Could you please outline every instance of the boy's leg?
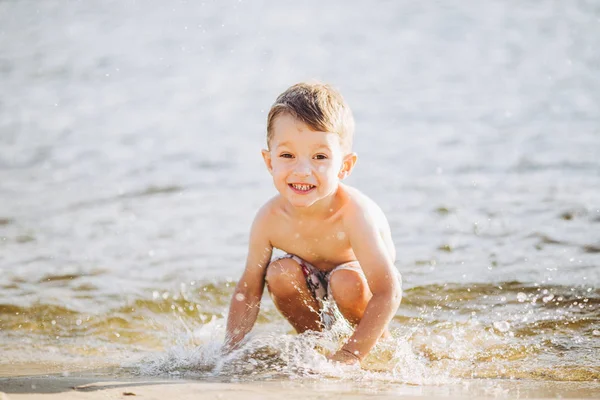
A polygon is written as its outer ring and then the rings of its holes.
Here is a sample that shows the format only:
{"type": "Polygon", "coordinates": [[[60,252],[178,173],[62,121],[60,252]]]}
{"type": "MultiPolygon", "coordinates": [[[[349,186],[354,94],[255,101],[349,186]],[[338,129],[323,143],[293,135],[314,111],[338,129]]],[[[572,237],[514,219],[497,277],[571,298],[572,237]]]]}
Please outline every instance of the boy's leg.
{"type": "MultiPolygon", "coordinates": [[[[359,323],[363,316],[369,301],[373,297],[365,277],[357,263],[349,263],[338,269],[332,271],[329,277],[329,291],[342,315],[352,324],[355,325],[359,323]]],[[[390,331],[386,328],[381,338],[388,337],[390,331]]]]}
{"type": "Polygon", "coordinates": [[[266,279],[268,289],[275,304],[278,309],[294,328],[299,333],[309,330],[318,331],[322,331],[322,326],[319,312],[320,308],[318,302],[311,293],[306,283],[306,279],[298,262],[291,258],[284,258],[271,262],[267,268],[266,279]]]}
{"type": "Polygon", "coordinates": [[[351,324],[355,325],[359,323],[372,296],[370,289],[363,274],[353,269],[346,269],[343,268],[332,271],[329,277],[329,290],[341,313],[351,324]]]}

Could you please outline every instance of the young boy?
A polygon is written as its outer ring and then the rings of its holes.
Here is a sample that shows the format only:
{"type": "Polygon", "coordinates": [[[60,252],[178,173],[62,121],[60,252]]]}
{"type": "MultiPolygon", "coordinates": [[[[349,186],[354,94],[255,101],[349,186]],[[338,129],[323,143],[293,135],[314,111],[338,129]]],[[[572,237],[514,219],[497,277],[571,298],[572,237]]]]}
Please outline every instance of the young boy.
{"type": "Polygon", "coordinates": [[[351,151],[354,122],[350,109],[340,94],[328,85],[301,83],[291,87],[279,96],[268,114],[267,129],[267,150],[262,150],[262,156],[279,194],[267,202],[258,212],[252,225],[245,271],[237,285],[231,302],[227,324],[226,347],[230,349],[236,346],[252,328],[256,320],[265,283],[277,308],[299,334],[307,330],[320,331],[330,322],[322,312],[324,299],[334,300],[341,314],[356,328],[352,336],[330,359],[349,364],[360,362],[387,331],[387,327],[401,302],[401,278],[394,265],[395,251],[388,222],[381,209],[361,192],[340,182],[352,172],[358,156],[351,151]],[[273,247],[282,250],[288,254],[271,261],[273,247]]]}

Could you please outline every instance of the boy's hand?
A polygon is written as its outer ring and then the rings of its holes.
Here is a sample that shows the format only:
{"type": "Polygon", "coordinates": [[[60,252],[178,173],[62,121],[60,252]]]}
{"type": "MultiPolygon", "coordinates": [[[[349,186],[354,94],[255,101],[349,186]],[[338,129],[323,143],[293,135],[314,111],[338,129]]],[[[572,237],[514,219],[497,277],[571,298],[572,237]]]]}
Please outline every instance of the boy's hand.
{"type": "Polygon", "coordinates": [[[331,361],[337,362],[348,365],[360,364],[360,358],[356,355],[349,351],[341,349],[326,358],[331,361]]]}
{"type": "Polygon", "coordinates": [[[239,343],[235,344],[232,343],[231,340],[227,340],[227,338],[222,345],[220,349],[222,355],[227,355],[237,348],[238,346],[239,348],[239,343]]]}

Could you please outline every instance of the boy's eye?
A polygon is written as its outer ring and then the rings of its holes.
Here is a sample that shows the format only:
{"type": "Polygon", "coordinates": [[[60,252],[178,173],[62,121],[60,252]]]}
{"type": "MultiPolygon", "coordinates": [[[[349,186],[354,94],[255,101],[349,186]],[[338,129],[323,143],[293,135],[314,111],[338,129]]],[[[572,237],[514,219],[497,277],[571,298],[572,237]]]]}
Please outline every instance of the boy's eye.
{"type": "Polygon", "coordinates": [[[313,157],[318,160],[322,160],[327,159],[327,156],[324,154],[318,154],[313,157]]]}
{"type": "Polygon", "coordinates": [[[284,158],[292,158],[293,156],[289,153],[283,153],[279,155],[281,156],[279,157],[284,158]]]}

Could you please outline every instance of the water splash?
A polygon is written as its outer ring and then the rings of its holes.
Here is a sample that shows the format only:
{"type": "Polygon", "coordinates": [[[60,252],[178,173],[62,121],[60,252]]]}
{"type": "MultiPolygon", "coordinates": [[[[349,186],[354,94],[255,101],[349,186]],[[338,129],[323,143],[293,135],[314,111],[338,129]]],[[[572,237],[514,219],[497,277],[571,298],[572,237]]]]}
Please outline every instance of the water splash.
{"type": "Polygon", "coordinates": [[[439,384],[453,381],[448,375],[432,368],[427,358],[415,353],[408,337],[401,335],[399,331],[394,331],[390,338],[382,340],[363,361],[360,365],[345,365],[329,361],[326,356],[333,354],[352,333],[350,326],[343,320],[337,320],[331,329],[321,332],[307,332],[298,335],[276,332],[250,334],[237,349],[225,354],[221,349],[222,339],[224,335],[224,320],[214,319],[194,332],[182,333],[177,344],[166,351],[147,358],[133,366],[142,375],[168,375],[236,381],[250,381],[280,379],[350,380],[367,384],[371,382],[390,382],[416,384],[439,384]]]}

